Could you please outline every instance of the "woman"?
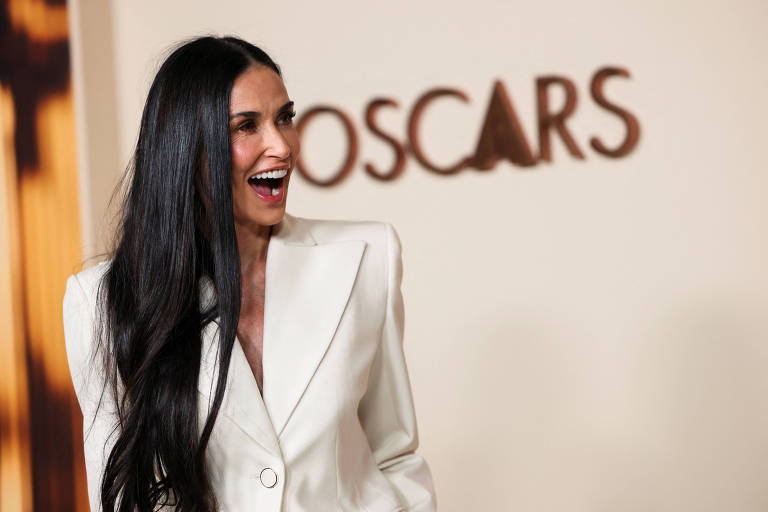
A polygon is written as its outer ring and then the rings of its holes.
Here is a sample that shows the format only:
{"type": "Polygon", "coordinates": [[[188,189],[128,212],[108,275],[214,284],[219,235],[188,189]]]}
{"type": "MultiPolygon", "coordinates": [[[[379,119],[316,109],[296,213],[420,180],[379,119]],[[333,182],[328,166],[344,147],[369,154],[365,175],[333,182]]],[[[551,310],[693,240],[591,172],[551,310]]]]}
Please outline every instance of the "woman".
{"type": "Polygon", "coordinates": [[[69,278],[64,299],[64,325],[71,375],[84,417],[85,456],[92,510],[149,511],[163,506],[182,511],[434,511],[435,497],[428,465],[415,451],[418,439],[409,382],[402,350],[403,317],[400,244],[394,229],[387,223],[309,220],[285,213],[288,184],[300,149],[293,108],[276,65],[263,51],[239,39],[203,37],[182,45],[165,60],[153,82],[145,105],[117,242],[111,260],[69,278]]]}

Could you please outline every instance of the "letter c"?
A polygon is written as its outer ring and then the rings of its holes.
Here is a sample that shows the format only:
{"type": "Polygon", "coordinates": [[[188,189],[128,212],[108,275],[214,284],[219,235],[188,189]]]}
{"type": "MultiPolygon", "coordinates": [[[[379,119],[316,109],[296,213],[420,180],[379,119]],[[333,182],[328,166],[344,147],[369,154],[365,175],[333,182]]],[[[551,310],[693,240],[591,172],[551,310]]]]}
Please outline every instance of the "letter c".
{"type": "Polygon", "coordinates": [[[431,163],[424,154],[421,148],[419,137],[419,127],[422,114],[428,103],[437,98],[443,96],[451,96],[459,99],[466,103],[470,100],[465,93],[455,89],[437,88],[429,91],[420,97],[415,104],[409,117],[408,128],[409,145],[413,155],[420,164],[427,169],[438,174],[446,175],[455,173],[467,167],[472,158],[464,158],[450,167],[444,168],[440,168],[431,163]]]}

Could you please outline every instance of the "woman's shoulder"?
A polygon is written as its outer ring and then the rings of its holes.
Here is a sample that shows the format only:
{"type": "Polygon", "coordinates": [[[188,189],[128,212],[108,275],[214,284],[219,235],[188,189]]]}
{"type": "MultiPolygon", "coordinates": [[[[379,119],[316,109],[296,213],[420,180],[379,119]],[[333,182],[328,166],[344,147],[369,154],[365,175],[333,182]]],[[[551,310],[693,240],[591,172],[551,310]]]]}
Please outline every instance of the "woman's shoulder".
{"type": "Polygon", "coordinates": [[[96,305],[96,299],[101,281],[109,268],[111,261],[107,260],[69,276],[66,283],[66,289],[64,299],[65,304],[76,302],[83,306],[91,308],[96,305]]]}
{"type": "Polygon", "coordinates": [[[316,242],[320,244],[337,242],[349,240],[363,240],[369,244],[386,246],[390,237],[396,233],[394,227],[388,222],[376,220],[323,219],[290,216],[291,220],[296,223],[296,228],[306,230],[316,242]]]}
{"type": "Polygon", "coordinates": [[[107,261],[70,275],[66,283],[66,289],[62,303],[63,323],[66,352],[74,387],[84,414],[88,414],[99,402],[99,394],[91,389],[91,383],[97,381],[90,378],[92,374],[98,374],[98,360],[94,359],[96,347],[94,333],[97,298],[100,282],[109,267],[109,262],[107,261]]]}

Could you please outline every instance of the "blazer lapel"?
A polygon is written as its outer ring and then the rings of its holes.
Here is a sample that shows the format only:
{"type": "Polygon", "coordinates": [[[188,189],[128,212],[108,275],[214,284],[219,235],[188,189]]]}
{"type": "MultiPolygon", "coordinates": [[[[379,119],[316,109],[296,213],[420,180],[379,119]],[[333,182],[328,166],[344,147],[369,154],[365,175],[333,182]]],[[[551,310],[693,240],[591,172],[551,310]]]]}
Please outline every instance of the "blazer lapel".
{"type": "MultiPolygon", "coordinates": [[[[272,235],[267,250],[263,339],[263,401],[239,340],[235,340],[231,359],[226,393],[221,413],[227,416],[260,445],[280,456],[278,439],[321,361],[335,333],[355,281],[366,243],[362,239],[318,244],[303,220],[287,214],[272,235]]],[[[215,320],[204,330],[199,388],[205,399],[203,406],[212,399],[218,371],[218,325],[215,320]]],[[[201,281],[201,303],[208,304],[213,298],[214,290],[209,278],[201,281]]]]}
{"type": "Polygon", "coordinates": [[[276,434],[280,436],[322,359],[335,333],[353,287],[366,243],[362,239],[318,244],[304,226],[296,226],[297,219],[287,215],[279,232],[271,237],[267,255],[263,341],[264,402],[276,434]]]}
{"type": "MultiPolygon", "coordinates": [[[[231,356],[224,400],[219,414],[225,416],[234,423],[250,437],[268,451],[280,456],[278,442],[254,377],[239,341],[236,337],[231,356]]],[[[203,398],[202,405],[206,414],[212,401],[218,376],[218,328],[218,319],[208,324],[203,334],[201,365],[198,388],[203,398]]],[[[220,417],[216,423],[222,422],[220,417]]],[[[213,285],[206,285],[211,289],[213,285]]]]}

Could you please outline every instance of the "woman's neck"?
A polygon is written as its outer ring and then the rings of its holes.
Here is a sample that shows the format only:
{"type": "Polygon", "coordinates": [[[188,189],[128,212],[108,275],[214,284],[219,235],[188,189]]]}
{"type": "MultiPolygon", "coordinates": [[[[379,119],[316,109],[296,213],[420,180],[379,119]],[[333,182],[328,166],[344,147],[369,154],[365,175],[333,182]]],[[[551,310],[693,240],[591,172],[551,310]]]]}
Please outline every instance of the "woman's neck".
{"type": "Polygon", "coordinates": [[[268,247],[272,229],[272,226],[264,226],[260,225],[250,226],[240,226],[236,225],[235,228],[237,239],[240,263],[241,277],[243,282],[253,282],[258,275],[265,272],[268,247]]]}

